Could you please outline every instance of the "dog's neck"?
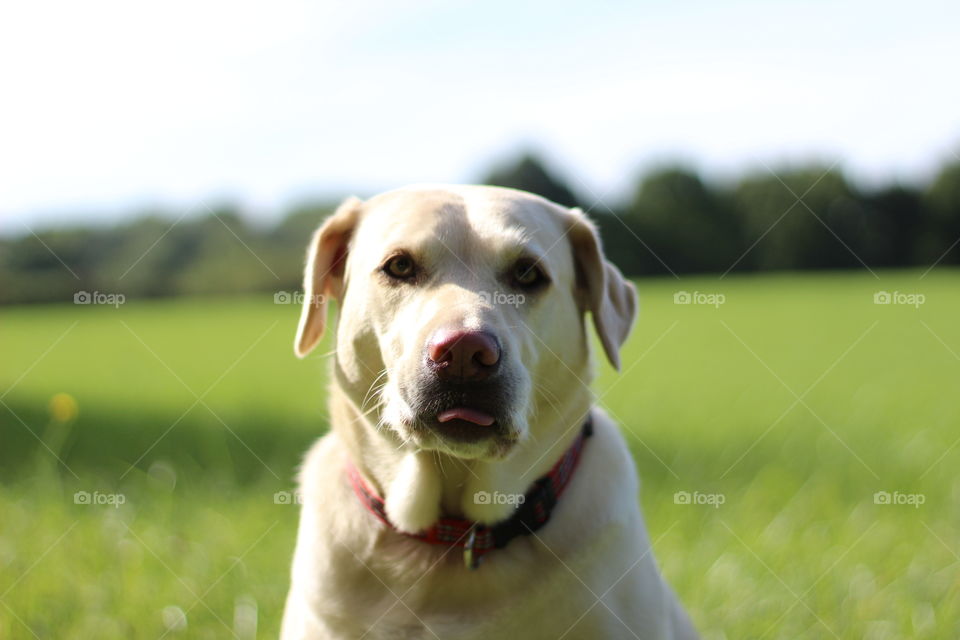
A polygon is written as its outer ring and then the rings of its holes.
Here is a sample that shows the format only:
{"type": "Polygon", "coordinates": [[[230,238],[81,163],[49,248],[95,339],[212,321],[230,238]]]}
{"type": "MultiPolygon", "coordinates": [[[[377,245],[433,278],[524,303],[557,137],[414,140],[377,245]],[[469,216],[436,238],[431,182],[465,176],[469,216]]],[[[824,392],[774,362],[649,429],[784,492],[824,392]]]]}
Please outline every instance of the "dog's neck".
{"type": "Polygon", "coordinates": [[[462,517],[488,525],[507,519],[516,507],[517,496],[525,494],[535,480],[548,471],[564,453],[577,436],[590,408],[591,398],[587,387],[568,395],[563,402],[537,408],[537,419],[531,422],[530,436],[518,444],[506,459],[493,461],[461,459],[442,452],[417,450],[403,446],[376,431],[376,425],[363,415],[342,389],[333,383],[329,397],[331,416],[335,431],[345,444],[350,460],[385,499],[387,515],[396,528],[407,533],[415,533],[430,527],[442,515],[462,517]]]}

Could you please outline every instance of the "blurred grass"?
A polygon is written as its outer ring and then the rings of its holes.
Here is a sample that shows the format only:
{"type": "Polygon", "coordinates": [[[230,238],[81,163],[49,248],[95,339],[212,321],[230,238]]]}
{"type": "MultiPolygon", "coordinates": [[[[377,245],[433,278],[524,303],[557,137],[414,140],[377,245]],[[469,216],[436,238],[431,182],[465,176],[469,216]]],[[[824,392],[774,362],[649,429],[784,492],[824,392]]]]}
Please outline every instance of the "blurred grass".
{"type": "MultiPolygon", "coordinates": [[[[627,435],[640,469],[644,510],[662,567],[707,638],[943,638],[960,636],[960,478],[960,402],[960,273],[935,270],[921,280],[921,272],[791,275],[640,281],[641,313],[619,376],[602,363],[596,389],[627,435]],[[924,293],[922,307],[872,304],[876,290],[924,293]],[[720,307],[672,304],[676,290],[724,294],[720,307]],[[922,506],[874,504],[876,491],[924,495],[922,506]],[[675,504],[674,493],[722,494],[721,506],[675,504]]],[[[307,361],[297,361],[290,350],[298,309],[266,297],[130,302],[120,307],[38,306],[0,309],[0,435],[0,638],[68,638],[167,638],[276,637],[296,528],[296,508],[274,502],[274,492],[291,489],[296,465],[309,442],[326,429],[324,391],[329,340],[307,361]],[[74,504],[75,491],[124,494],[121,506],[74,504]]]]}

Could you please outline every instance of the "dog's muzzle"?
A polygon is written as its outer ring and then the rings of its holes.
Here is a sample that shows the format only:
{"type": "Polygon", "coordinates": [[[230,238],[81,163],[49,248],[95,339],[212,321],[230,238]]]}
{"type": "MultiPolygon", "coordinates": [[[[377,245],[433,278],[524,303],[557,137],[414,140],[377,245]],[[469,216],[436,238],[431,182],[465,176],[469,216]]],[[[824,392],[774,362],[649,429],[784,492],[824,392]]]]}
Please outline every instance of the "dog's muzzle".
{"type": "Polygon", "coordinates": [[[461,443],[473,443],[489,438],[504,438],[509,436],[509,425],[505,424],[507,415],[506,409],[514,398],[503,364],[503,350],[497,336],[488,331],[473,331],[456,328],[441,328],[434,332],[425,346],[423,362],[413,393],[408,395],[419,424],[445,440],[461,443]]]}

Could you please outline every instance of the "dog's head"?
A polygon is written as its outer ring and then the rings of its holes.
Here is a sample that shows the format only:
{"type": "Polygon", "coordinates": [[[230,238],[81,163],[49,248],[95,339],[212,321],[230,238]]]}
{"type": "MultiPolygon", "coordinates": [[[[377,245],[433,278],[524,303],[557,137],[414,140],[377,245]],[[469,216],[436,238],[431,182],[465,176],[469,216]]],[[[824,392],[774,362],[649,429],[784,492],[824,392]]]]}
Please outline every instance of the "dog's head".
{"type": "Polygon", "coordinates": [[[534,416],[560,406],[571,388],[584,386],[588,359],[584,314],[589,310],[608,358],[618,367],[618,351],[631,326],[636,307],[635,290],[603,256],[595,228],[583,214],[521,191],[490,187],[412,187],[383,194],[366,202],[349,198],[317,231],[310,246],[305,278],[305,302],[295,343],[296,355],[305,357],[323,336],[328,300],[337,299],[340,305],[336,350],[338,381],[362,413],[388,437],[424,450],[439,450],[463,458],[498,459],[508,454],[514,445],[529,437],[534,416]]]}

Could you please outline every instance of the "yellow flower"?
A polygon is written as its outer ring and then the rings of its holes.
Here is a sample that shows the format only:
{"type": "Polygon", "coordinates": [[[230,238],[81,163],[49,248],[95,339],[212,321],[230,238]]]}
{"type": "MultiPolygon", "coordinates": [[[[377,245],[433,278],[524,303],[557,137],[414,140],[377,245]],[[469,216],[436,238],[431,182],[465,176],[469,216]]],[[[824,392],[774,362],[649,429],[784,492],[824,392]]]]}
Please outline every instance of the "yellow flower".
{"type": "Polygon", "coordinates": [[[66,393],[58,393],[52,397],[49,403],[49,410],[54,421],[59,422],[67,422],[75,418],[78,413],[78,405],[75,399],[70,395],[66,393]]]}

